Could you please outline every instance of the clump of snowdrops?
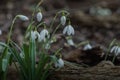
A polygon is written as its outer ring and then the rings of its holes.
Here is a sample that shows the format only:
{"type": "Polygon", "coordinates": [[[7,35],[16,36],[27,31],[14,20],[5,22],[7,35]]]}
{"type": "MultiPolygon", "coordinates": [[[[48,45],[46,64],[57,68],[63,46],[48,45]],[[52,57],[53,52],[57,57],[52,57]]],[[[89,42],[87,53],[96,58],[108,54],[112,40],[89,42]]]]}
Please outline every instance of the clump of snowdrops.
{"type": "Polygon", "coordinates": [[[106,57],[105,55],[105,60],[107,60],[107,59],[109,55],[109,54],[113,56],[112,61],[113,62],[114,62],[116,57],[120,55],[120,43],[116,41],[118,40],[114,39],[110,44],[108,49],[107,52],[106,57]]]}
{"type": "Polygon", "coordinates": [[[14,64],[20,75],[20,80],[46,80],[50,72],[49,69],[54,68],[60,68],[64,66],[64,62],[60,53],[61,49],[58,49],[53,55],[49,55],[49,50],[51,46],[51,45],[54,41],[54,36],[59,27],[64,26],[63,33],[65,36],[66,34],[67,40],[69,45],[74,45],[74,43],[72,39],[72,35],[76,34],[75,33],[74,29],[71,24],[69,17],[68,18],[69,14],[68,12],[64,10],[57,12],[50,25],[48,26],[47,26],[45,21],[43,21],[43,17],[44,17],[42,12],[37,5],[37,6],[34,11],[31,19],[24,15],[16,15],[12,22],[10,29],[10,31],[8,35],[8,39],[6,43],[0,42],[0,46],[4,47],[1,55],[0,58],[0,80],[6,80],[6,75],[8,70],[8,66],[9,66],[14,63],[14,64]],[[28,21],[30,22],[26,30],[26,32],[24,36],[24,41],[23,41],[21,46],[20,46],[11,39],[12,31],[13,33],[14,24],[17,19],[24,21],[28,21]],[[53,30],[53,25],[58,16],[62,16],[59,19],[60,23],[53,30]],[[37,55],[39,58],[36,65],[36,61],[37,55]],[[37,19],[35,20],[34,21],[34,16],[37,19]],[[39,32],[39,28],[41,29],[39,32]]]}

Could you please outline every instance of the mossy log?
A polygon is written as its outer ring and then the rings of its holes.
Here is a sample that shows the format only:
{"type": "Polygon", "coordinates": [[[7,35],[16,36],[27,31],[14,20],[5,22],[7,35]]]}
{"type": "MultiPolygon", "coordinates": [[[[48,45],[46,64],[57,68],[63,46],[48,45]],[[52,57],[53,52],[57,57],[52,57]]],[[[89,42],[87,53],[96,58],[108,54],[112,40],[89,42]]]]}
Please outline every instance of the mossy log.
{"type": "Polygon", "coordinates": [[[107,61],[108,62],[104,61],[102,62],[96,66],[95,67],[85,68],[79,68],[77,69],[73,68],[69,69],[71,68],[67,69],[62,69],[58,71],[56,71],[51,75],[49,80],[120,80],[120,66],[114,66],[111,62],[107,61]]]}
{"type": "MultiPolygon", "coordinates": [[[[80,67],[80,66],[78,67],[73,65],[72,67],[72,65],[68,65],[63,68],[52,72],[52,73],[47,80],[120,80],[120,66],[115,66],[112,62],[108,61],[102,61],[102,62],[95,66],[86,68],[84,67],[80,67]]],[[[16,69],[14,68],[16,67],[9,67],[8,76],[7,75],[7,80],[20,80],[19,77],[19,75],[16,69]]]]}

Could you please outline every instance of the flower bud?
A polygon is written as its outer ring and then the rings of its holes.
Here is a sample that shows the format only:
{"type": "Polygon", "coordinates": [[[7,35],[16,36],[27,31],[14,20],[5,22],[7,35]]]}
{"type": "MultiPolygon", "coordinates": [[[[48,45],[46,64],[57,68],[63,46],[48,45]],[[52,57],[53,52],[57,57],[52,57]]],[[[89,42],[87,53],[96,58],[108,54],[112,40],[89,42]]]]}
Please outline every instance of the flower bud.
{"type": "Polygon", "coordinates": [[[62,25],[64,26],[66,22],[66,17],[64,16],[63,15],[60,19],[62,25]]]}
{"type": "Polygon", "coordinates": [[[30,19],[26,16],[22,15],[18,15],[19,18],[23,21],[28,21],[30,19]]]}
{"type": "Polygon", "coordinates": [[[43,17],[41,12],[38,12],[36,16],[38,22],[40,22],[41,21],[43,17]]]}

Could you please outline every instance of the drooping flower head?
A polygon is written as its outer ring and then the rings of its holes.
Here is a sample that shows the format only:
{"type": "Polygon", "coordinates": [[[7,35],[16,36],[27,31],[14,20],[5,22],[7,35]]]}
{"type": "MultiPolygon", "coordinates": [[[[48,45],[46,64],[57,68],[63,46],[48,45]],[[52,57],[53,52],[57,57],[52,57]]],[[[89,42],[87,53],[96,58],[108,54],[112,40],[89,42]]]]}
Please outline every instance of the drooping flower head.
{"type": "Polygon", "coordinates": [[[49,33],[47,29],[43,29],[40,33],[39,42],[44,41],[45,43],[47,37],[48,39],[50,37],[49,33]]]}
{"type": "Polygon", "coordinates": [[[28,21],[29,19],[27,16],[23,15],[18,15],[19,18],[23,21],[28,21]]]}
{"type": "Polygon", "coordinates": [[[66,23],[66,16],[62,16],[60,19],[61,24],[64,26],[66,23]]]}
{"type": "Polygon", "coordinates": [[[43,16],[41,12],[38,12],[36,16],[38,22],[40,22],[42,20],[43,16]]]}
{"type": "Polygon", "coordinates": [[[118,46],[113,46],[110,51],[112,54],[113,52],[115,56],[118,56],[120,53],[120,47],[118,46]]]}
{"type": "Polygon", "coordinates": [[[40,37],[40,33],[39,35],[38,31],[31,31],[31,38],[34,40],[40,37]]]}
{"type": "Polygon", "coordinates": [[[40,37],[40,33],[39,35],[38,31],[31,31],[27,33],[25,37],[26,38],[28,38],[30,36],[32,40],[38,39],[40,37]]]}
{"type": "Polygon", "coordinates": [[[60,68],[64,66],[64,62],[61,58],[59,59],[58,60],[55,64],[56,69],[57,68],[60,68]]]}
{"type": "Polygon", "coordinates": [[[75,33],[74,28],[70,25],[68,25],[64,28],[63,33],[64,34],[66,34],[70,36],[70,35],[74,35],[75,33]]]}
{"type": "Polygon", "coordinates": [[[87,50],[92,49],[92,46],[89,44],[88,44],[84,46],[83,50],[87,50]]]}

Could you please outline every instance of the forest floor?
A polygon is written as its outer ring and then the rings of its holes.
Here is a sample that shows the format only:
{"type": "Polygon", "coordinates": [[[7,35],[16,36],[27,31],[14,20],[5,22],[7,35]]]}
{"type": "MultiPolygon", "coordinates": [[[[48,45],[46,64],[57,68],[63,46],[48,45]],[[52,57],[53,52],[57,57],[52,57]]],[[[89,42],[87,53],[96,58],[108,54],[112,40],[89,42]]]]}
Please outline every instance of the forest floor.
{"type": "MultiPolygon", "coordinates": [[[[49,21],[54,17],[55,13],[61,10],[66,10],[70,13],[70,17],[72,25],[75,29],[75,35],[73,36],[73,40],[75,44],[80,44],[80,43],[85,41],[89,41],[89,42],[93,48],[89,50],[83,50],[83,49],[85,45],[77,46],[70,46],[66,45],[66,40],[62,38],[64,37],[59,30],[56,36],[58,37],[58,41],[54,44],[53,45],[51,51],[62,47],[63,49],[62,53],[64,61],[65,59],[66,61],[66,65],[60,72],[56,71],[54,72],[58,73],[50,80],[56,80],[57,77],[61,80],[67,80],[65,79],[74,80],[97,80],[95,79],[102,80],[120,80],[120,76],[119,78],[120,73],[119,69],[120,61],[120,56],[118,55],[114,62],[114,63],[108,61],[104,61],[107,50],[112,40],[116,39],[118,43],[120,40],[120,1],[118,0],[67,0],[45,0],[41,6],[44,18],[44,20],[46,20],[48,25],[49,25],[49,21]],[[103,10],[107,9],[111,12],[110,13],[104,14],[94,12],[90,12],[92,8],[96,8],[99,7],[103,9],[103,10]],[[78,69],[78,64],[82,65],[81,66],[80,65],[78,69]],[[70,68],[66,68],[66,67],[68,67],[70,68]],[[69,66],[74,66],[72,67],[69,66]]],[[[25,0],[15,1],[17,0],[7,1],[1,0],[0,7],[0,28],[2,31],[2,35],[0,35],[0,41],[1,41],[5,42],[7,38],[7,34],[12,21],[15,15],[19,14],[23,14],[28,16],[31,17],[32,12],[35,5],[40,1],[38,0],[34,1],[34,0],[25,0]]],[[[20,43],[21,43],[23,39],[23,35],[25,32],[24,30],[27,28],[28,22],[23,22],[17,21],[14,28],[13,37],[12,37],[15,42],[20,43]]],[[[107,60],[112,60],[113,56],[109,55],[107,60]]],[[[9,80],[14,80],[14,76],[9,80]]],[[[59,20],[56,20],[56,24],[57,24],[59,20]]]]}

